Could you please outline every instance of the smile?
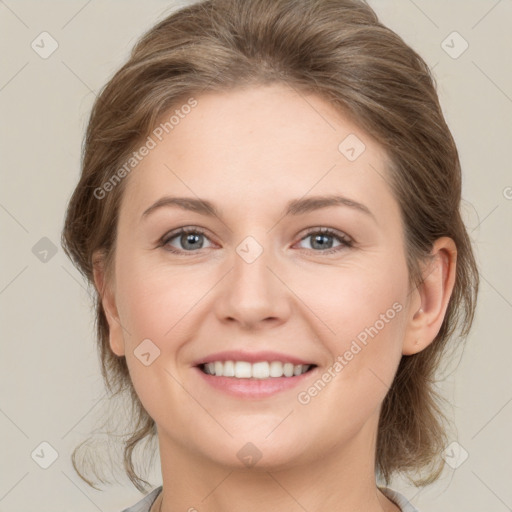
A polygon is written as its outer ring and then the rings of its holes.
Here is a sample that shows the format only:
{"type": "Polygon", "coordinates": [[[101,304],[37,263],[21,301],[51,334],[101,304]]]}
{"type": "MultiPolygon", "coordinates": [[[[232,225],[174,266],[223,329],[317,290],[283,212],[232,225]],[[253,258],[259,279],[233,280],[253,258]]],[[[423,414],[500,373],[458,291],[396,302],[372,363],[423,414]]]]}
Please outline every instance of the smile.
{"type": "Polygon", "coordinates": [[[269,398],[305,385],[304,380],[313,378],[319,369],[316,364],[298,364],[277,362],[259,361],[253,362],[227,360],[229,361],[214,361],[197,365],[194,369],[199,377],[209,388],[242,400],[255,400],[269,398]]]}
{"type": "Polygon", "coordinates": [[[308,364],[300,364],[296,365],[288,362],[284,363],[279,361],[261,361],[253,363],[245,361],[216,361],[203,364],[198,367],[206,374],[218,377],[228,377],[242,379],[260,379],[279,378],[284,377],[289,378],[302,375],[311,369],[316,365],[308,364]]]}

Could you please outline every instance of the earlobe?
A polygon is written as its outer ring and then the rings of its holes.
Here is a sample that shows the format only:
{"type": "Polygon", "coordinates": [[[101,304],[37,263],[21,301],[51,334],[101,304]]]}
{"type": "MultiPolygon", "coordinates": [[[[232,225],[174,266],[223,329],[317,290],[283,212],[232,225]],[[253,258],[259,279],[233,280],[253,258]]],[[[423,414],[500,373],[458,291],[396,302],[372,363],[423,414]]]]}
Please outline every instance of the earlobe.
{"type": "Polygon", "coordinates": [[[403,355],[410,355],[420,352],[433,342],[441,328],[455,283],[456,271],[456,259],[457,251],[454,241],[448,237],[440,237],[434,244],[431,252],[432,258],[423,272],[423,280],[416,290],[421,306],[416,308],[408,322],[402,350],[403,355]]]}
{"type": "Polygon", "coordinates": [[[116,303],[114,290],[106,275],[104,253],[95,253],[93,260],[93,270],[95,287],[101,299],[102,306],[109,325],[109,343],[112,351],[118,356],[123,356],[125,352],[124,345],[124,340],[116,303]]]}

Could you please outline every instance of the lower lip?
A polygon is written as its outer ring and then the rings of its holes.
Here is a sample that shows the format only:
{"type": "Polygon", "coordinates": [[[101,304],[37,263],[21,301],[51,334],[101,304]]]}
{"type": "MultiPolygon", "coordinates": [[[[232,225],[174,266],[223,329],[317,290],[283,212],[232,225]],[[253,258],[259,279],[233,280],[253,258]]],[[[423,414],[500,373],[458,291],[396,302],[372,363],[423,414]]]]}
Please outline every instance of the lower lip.
{"type": "Polygon", "coordinates": [[[204,373],[199,367],[193,367],[210,386],[231,395],[239,398],[252,399],[265,398],[293,388],[302,383],[315,372],[316,367],[309,371],[298,376],[288,377],[276,377],[264,379],[253,379],[255,378],[246,379],[231,377],[219,377],[204,373]]]}

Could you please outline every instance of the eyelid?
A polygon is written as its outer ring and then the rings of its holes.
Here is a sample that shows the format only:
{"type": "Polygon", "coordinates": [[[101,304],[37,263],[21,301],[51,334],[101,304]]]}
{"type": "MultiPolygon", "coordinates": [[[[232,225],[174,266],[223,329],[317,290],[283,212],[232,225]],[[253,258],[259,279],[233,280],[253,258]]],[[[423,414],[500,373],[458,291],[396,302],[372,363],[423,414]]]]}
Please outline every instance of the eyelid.
{"type": "Polygon", "coordinates": [[[304,239],[306,237],[312,234],[321,233],[330,235],[335,236],[348,243],[355,243],[355,240],[350,236],[344,232],[337,229],[323,226],[324,227],[320,227],[308,228],[305,233],[300,240],[304,239]]]}
{"type": "Polygon", "coordinates": [[[319,227],[309,228],[294,245],[301,242],[305,239],[314,234],[324,234],[339,239],[340,245],[332,248],[316,251],[312,249],[302,248],[298,249],[302,251],[306,251],[311,254],[324,256],[328,256],[334,254],[336,255],[343,251],[355,247],[355,240],[344,232],[337,229],[323,226],[324,227],[319,227]]]}
{"type": "Polygon", "coordinates": [[[185,226],[171,230],[165,233],[159,240],[165,243],[176,236],[185,233],[199,233],[206,236],[207,235],[206,230],[197,226],[190,225],[192,226],[185,226]]]}
{"type": "Polygon", "coordinates": [[[157,243],[157,248],[162,248],[167,251],[177,255],[189,255],[201,253],[202,249],[194,251],[186,251],[181,249],[173,248],[168,247],[169,242],[175,238],[183,234],[192,233],[197,233],[202,235],[210,241],[210,243],[215,244],[215,243],[208,234],[207,230],[193,225],[188,225],[177,228],[167,232],[161,237],[157,243]]]}

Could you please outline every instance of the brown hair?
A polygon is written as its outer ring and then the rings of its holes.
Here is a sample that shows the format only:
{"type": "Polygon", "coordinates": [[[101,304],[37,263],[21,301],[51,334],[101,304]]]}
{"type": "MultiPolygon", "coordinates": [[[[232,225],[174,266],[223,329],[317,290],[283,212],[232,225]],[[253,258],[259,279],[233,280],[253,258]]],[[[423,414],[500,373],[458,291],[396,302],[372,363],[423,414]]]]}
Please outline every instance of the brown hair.
{"type": "MultiPolygon", "coordinates": [[[[433,78],[426,63],[396,33],[381,24],[371,7],[359,0],[206,0],[176,11],[150,29],[136,44],[127,63],[107,83],[93,106],[83,149],[81,177],[69,203],[62,239],[64,250],[88,280],[93,283],[93,252],[102,249],[109,270],[115,246],[117,215],[126,179],[121,181],[101,200],[93,192],[110,179],[166,112],[185,98],[207,91],[225,91],[233,88],[282,82],[301,92],[319,94],[383,146],[389,157],[390,184],[401,209],[405,232],[407,260],[411,286],[421,283],[420,263],[428,257],[434,241],[441,236],[452,237],[457,247],[456,280],[442,326],[434,341],[420,353],[402,357],[395,379],[382,405],[377,441],[376,470],[388,485],[394,473],[403,473],[418,486],[437,480],[443,468],[442,451],[446,445],[446,433],[434,377],[449,341],[460,327],[459,340],[467,336],[473,320],[479,283],[478,272],[469,237],[460,215],[461,171],[457,149],[440,107],[433,78]],[[412,479],[410,473],[425,471],[423,476],[412,479]]],[[[135,394],[124,357],[118,357],[110,350],[108,325],[99,293],[95,290],[97,338],[106,388],[113,394],[129,395],[133,406],[134,426],[124,446],[124,467],[131,481],[142,492],[143,482],[134,469],[132,454],[139,441],[156,436],[155,425],[135,394]]],[[[84,480],[93,485],[78,469],[75,449],[72,459],[76,470],[84,480]]]]}

